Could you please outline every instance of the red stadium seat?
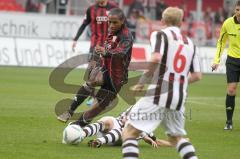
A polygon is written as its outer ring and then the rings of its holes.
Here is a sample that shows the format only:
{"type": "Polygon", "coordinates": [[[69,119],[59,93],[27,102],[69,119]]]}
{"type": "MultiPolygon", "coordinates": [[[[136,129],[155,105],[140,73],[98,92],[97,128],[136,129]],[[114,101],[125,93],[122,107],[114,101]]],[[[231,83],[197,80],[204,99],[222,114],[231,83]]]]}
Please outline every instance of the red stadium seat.
{"type": "Polygon", "coordinates": [[[1,2],[6,3],[16,3],[16,0],[1,0],[1,2]]]}
{"type": "Polygon", "coordinates": [[[0,10],[9,11],[15,11],[24,12],[25,10],[20,4],[16,3],[16,0],[1,0],[0,5],[0,10]]]}
{"type": "Polygon", "coordinates": [[[135,1],[133,0],[124,0],[123,4],[124,2],[124,5],[130,5],[135,1]]]}
{"type": "Polygon", "coordinates": [[[145,48],[141,47],[143,48],[139,47],[134,47],[132,53],[132,58],[137,61],[139,60],[142,61],[146,60],[146,53],[145,48]]]}

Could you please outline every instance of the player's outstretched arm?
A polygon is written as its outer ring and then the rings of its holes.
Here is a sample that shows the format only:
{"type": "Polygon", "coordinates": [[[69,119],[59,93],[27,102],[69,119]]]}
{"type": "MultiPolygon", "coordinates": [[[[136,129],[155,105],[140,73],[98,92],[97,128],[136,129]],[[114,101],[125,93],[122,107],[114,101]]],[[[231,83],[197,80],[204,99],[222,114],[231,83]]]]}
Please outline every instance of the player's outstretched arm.
{"type": "MultiPolygon", "coordinates": [[[[168,140],[158,139],[156,139],[156,142],[159,147],[175,147],[176,146],[175,143],[171,142],[168,138],[168,140]]],[[[188,138],[184,138],[188,141],[190,141],[190,139],[188,138]]]]}
{"type": "Polygon", "coordinates": [[[159,147],[174,147],[174,146],[171,142],[167,140],[157,139],[156,142],[159,147]]]}
{"type": "Polygon", "coordinates": [[[142,138],[142,139],[147,143],[151,145],[153,146],[151,147],[158,148],[157,142],[155,141],[147,135],[142,138]]]}
{"type": "Polygon", "coordinates": [[[143,139],[145,142],[151,145],[153,145],[151,146],[155,148],[164,147],[174,147],[174,146],[170,141],[161,139],[156,139],[155,141],[151,138],[149,136],[145,136],[143,139]]]}

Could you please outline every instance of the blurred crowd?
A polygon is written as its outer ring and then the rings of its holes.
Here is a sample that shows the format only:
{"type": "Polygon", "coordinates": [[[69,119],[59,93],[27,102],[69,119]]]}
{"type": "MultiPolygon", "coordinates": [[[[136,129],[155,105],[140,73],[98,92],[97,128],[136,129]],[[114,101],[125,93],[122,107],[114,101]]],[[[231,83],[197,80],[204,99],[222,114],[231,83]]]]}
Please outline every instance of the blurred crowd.
{"type": "MultiPolygon", "coordinates": [[[[219,35],[219,30],[220,32],[221,25],[228,17],[232,16],[231,4],[228,2],[224,5],[223,3],[219,5],[217,10],[214,10],[210,7],[208,7],[204,10],[202,10],[200,17],[196,17],[200,15],[198,15],[196,10],[189,10],[188,3],[182,3],[179,7],[184,10],[184,23],[182,27],[183,33],[191,37],[197,44],[202,45],[214,46],[219,35]]],[[[168,7],[166,0],[134,0],[132,4],[130,4],[127,14],[129,25],[133,30],[135,30],[134,34],[139,42],[146,42],[152,30],[156,30],[161,29],[161,21],[160,23],[162,13],[164,9],[168,7]],[[137,30],[145,30],[145,32],[139,31],[137,30]],[[136,35],[140,33],[142,35],[136,35]]]]}
{"type": "MultiPolygon", "coordinates": [[[[200,45],[210,45],[214,46],[220,30],[220,27],[224,20],[232,15],[231,4],[229,3],[223,3],[223,0],[218,4],[216,4],[218,9],[209,7],[202,9],[201,15],[197,14],[196,8],[189,8],[189,1],[185,0],[178,0],[186,3],[181,3],[179,7],[183,9],[185,14],[184,17],[184,24],[182,28],[183,33],[191,37],[196,42],[200,45]]],[[[123,2],[121,6],[126,14],[128,21],[128,25],[132,32],[137,42],[147,42],[149,38],[150,33],[154,30],[161,30],[161,17],[163,10],[169,6],[169,1],[165,0],[123,0],[120,2],[123,2]]],[[[80,12],[75,11],[85,5],[89,5],[95,1],[93,0],[78,1],[78,4],[83,3],[80,5],[78,7],[76,1],[70,0],[0,0],[0,10],[16,11],[25,12],[47,13],[67,15],[82,15],[86,11],[80,12]]],[[[117,3],[121,0],[109,0],[117,3]]]]}
{"type": "Polygon", "coordinates": [[[7,11],[24,12],[47,13],[53,13],[62,14],[66,14],[68,4],[68,0],[0,0],[0,10],[3,11],[7,11]]]}

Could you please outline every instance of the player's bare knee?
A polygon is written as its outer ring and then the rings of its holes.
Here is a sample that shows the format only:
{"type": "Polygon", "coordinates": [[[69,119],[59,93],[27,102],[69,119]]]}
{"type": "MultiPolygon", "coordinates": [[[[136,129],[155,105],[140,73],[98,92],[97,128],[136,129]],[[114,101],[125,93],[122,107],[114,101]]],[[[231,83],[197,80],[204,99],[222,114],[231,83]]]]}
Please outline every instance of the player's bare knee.
{"type": "Polygon", "coordinates": [[[112,120],[111,119],[107,119],[104,123],[106,131],[107,130],[111,130],[112,129],[114,124],[112,120]]]}
{"type": "Polygon", "coordinates": [[[136,138],[140,135],[141,131],[135,128],[129,124],[123,129],[122,136],[123,141],[129,138],[136,138]]]}
{"type": "Polygon", "coordinates": [[[180,136],[168,136],[168,139],[171,144],[171,145],[176,146],[178,142],[179,141],[183,138],[180,136]]]}
{"type": "Polygon", "coordinates": [[[228,87],[227,93],[229,94],[227,95],[234,96],[236,95],[236,90],[238,90],[234,87],[228,87]]]}
{"type": "Polygon", "coordinates": [[[100,119],[99,122],[102,122],[104,125],[104,130],[107,131],[111,130],[112,129],[114,124],[112,120],[113,119],[111,119],[107,117],[104,117],[100,119]]]}

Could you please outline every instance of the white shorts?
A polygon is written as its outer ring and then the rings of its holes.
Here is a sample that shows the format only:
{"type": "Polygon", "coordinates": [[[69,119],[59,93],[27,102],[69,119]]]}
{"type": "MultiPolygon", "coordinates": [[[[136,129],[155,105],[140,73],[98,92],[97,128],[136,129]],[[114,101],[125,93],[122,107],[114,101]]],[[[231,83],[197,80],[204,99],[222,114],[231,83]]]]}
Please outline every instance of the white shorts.
{"type": "Polygon", "coordinates": [[[112,116],[105,116],[101,118],[97,121],[102,121],[103,122],[110,119],[111,121],[112,119],[113,125],[112,129],[121,129],[121,126],[116,118],[112,116]]]}
{"type": "Polygon", "coordinates": [[[128,119],[126,125],[130,124],[137,129],[143,131],[147,133],[151,133],[152,132],[160,125],[166,130],[166,134],[173,136],[182,136],[186,135],[186,132],[184,128],[185,120],[184,116],[184,112],[168,109],[164,108],[166,107],[161,107],[150,102],[149,103],[148,97],[143,97],[133,106],[127,118],[128,119]]]}

